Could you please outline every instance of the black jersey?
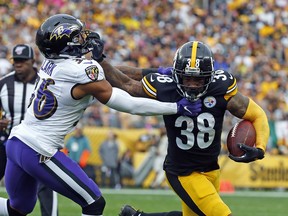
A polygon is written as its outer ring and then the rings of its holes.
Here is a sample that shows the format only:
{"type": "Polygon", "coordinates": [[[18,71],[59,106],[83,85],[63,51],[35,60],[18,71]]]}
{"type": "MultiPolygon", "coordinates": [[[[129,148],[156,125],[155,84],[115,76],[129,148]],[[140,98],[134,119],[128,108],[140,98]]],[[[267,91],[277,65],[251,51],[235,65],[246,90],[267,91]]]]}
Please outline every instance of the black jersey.
{"type": "MultiPolygon", "coordinates": [[[[225,71],[217,70],[214,79],[210,85],[205,95],[200,98],[202,102],[202,111],[195,117],[190,117],[178,115],[165,115],[164,120],[168,138],[168,152],[164,164],[164,170],[170,173],[178,175],[187,175],[195,171],[206,172],[220,168],[217,161],[220,153],[221,145],[221,135],[224,116],[228,100],[238,92],[236,80],[233,75],[225,71]]],[[[142,83],[144,90],[149,97],[154,98],[160,101],[169,102],[175,102],[180,100],[181,98],[177,91],[177,85],[170,76],[155,74],[149,74],[142,79],[142,83]]]]}

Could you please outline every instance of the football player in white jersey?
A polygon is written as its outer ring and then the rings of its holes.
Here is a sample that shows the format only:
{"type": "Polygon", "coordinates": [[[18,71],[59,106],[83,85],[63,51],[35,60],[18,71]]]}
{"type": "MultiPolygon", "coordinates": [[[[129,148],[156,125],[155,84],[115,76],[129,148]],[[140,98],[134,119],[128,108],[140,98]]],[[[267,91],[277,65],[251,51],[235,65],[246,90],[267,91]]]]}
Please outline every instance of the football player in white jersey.
{"type": "Polygon", "coordinates": [[[103,58],[103,43],[100,39],[98,34],[84,29],[83,23],[74,17],[66,14],[57,14],[47,19],[39,28],[36,35],[36,43],[40,52],[46,57],[39,71],[39,78],[32,95],[28,109],[21,124],[13,128],[6,145],[7,157],[8,157],[5,176],[6,187],[9,199],[0,198],[0,215],[10,215],[19,216],[26,215],[32,212],[36,202],[37,184],[41,182],[61,194],[69,198],[81,206],[83,216],[102,215],[105,205],[105,201],[96,183],[88,177],[78,164],[74,162],[60,150],[64,145],[64,137],[73,130],[85,110],[95,99],[108,106],[120,111],[143,115],[176,114],[194,116],[201,110],[201,103],[190,103],[185,98],[174,103],[157,101],[152,99],[132,97],[122,90],[112,87],[105,78],[103,68],[96,62],[103,58]],[[92,60],[85,59],[84,55],[92,51],[92,60]]]}

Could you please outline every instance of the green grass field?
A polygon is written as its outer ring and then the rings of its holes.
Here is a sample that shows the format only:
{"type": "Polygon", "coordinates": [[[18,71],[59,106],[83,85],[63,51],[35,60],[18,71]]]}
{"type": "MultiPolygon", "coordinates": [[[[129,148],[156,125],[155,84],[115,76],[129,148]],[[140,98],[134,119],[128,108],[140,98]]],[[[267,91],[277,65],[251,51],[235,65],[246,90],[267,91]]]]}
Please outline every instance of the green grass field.
{"type": "MultiPolygon", "coordinates": [[[[117,216],[122,205],[126,204],[130,204],[147,212],[154,212],[174,210],[180,210],[180,202],[177,196],[168,190],[153,190],[125,189],[117,190],[103,189],[102,191],[106,200],[106,207],[104,212],[104,216],[117,216]]],[[[232,194],[222,194],[223,199],[230,207],[233,213],[233,216],[283,216],[288,214],[288,192],[259,192],[244,191],[240,192],[236,192],[232,194]]],[[[61,195],[58,196],[59,202],[59,216],[81,216],[81,210],[79,206],[61,195]]],[[[40,212],[38,203],[38,201],[33,213],[29,216],[40,216],[40,212]]],[[[7,196],[4,190],[1,191],[0,196],[7,196]]]]}

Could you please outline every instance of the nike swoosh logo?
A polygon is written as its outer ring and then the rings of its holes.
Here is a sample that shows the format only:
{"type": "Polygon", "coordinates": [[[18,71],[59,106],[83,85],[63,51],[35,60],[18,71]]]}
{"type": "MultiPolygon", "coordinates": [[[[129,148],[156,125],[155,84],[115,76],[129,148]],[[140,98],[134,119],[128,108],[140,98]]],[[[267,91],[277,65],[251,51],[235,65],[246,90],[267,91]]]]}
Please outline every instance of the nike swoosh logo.
{"type": "Polygon", "coordinates": [[[152,75],[150,78],[151,83],[152,82],[156,81],[154,80],[156,79],[153,79],[152,75]]]}
{"type": "Polygon", "coordinates": [[[184,106],[184,110],[185,110],[191,114],[193,113],[186,107],[188,106],[184,106]]]}
{"type": "Polygon", "coordinates": [[[233,78],[232,74],[229,74],[229,78],[232,79],[233,79],[233,78]]]}

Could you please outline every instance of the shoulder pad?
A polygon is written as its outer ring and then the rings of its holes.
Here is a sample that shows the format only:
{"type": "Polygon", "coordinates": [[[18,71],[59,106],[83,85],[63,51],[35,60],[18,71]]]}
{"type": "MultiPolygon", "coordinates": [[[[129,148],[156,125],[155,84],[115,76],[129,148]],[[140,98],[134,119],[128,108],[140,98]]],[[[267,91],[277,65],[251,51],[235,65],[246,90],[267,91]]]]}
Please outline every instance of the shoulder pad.
{"type": "Polygon", "coordinates": [[[220,92],[224,93],[224,98],[227,100],[236,94],[238,90],[236,78],[230,73],[226,71],[221,70],[217,70],[215,73],[213,83],[215,83],[214,86],[214,92],[220,92]]]}

